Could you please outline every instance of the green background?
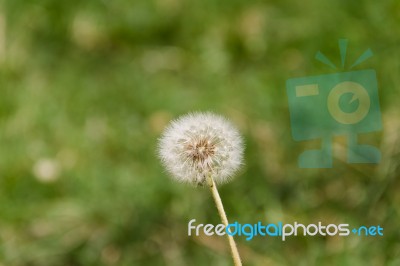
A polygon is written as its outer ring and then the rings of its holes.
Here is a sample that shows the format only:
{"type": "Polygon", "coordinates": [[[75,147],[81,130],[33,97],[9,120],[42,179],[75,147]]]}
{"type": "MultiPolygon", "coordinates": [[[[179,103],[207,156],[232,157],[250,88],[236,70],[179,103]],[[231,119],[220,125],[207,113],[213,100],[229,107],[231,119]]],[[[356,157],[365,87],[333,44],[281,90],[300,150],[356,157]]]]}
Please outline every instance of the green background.
{"type": "Polygon", "coordinates": [[[9,0],[0,2],[0,265],[232,265],[226,239],[222,237],[187,237],[187,222],[194,218],[200,223],[220,223],[209,191],[176,183],[169,178],[156,157],[157,140],[169,120],[191,111],[212,111],[230,118],[243,134],[246,145],[244,168],[232,182],[221,187],[220,192],[230,221],[255,222],[348,223],[353,226],[380,224],[384,229],[384,237],[290,237],[284,242],[276,238],[257,237],[248,243],[244,237],[236,237],[244,265],[400,265],[399,223],[400,201],[400,139],[399,77],[400,63],[400,2],[395,0],[372,1],[333,1],[163,0],[126,1],[122,0],[41,0],[33,1],[9,0]],[[318,140],[305,143],[292,141],[285,83],[288,78],[334,73],[331,69],[313,58],[319,49],[337,64],[341,63],[337,41],[340,37],[349,39],[347,61],[351,63],[369,47],[375,55],[354,70],[375,69],[377,74],[384,131],[361,136],[361,140],[380,147],[383,157],[380,165],[351,165],[346,163],[344,137],[334,141],[334,167],[330,169],[298,169],[297,158],[302,151],[318,144],[318,140]]]}

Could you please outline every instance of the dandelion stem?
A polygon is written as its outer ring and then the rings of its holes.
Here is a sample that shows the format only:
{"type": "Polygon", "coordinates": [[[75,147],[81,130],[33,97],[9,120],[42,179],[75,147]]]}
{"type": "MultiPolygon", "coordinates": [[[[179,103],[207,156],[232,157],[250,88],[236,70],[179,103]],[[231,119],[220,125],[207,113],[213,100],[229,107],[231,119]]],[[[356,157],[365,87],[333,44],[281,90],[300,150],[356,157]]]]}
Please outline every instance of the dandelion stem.
{"type": "MultiPolygon", "coordinates": [[[[214,201],[215,201],[217,209],[223,224],[226,226],[229,224],[228,221],[220,196],[215,183],[211,175],[210,177],[210,174],[207,178],[207,183],[212,193],[214,201]]],[[[234,263],[235,266],[240,266],[242,265],[240,257],[234,238],[230,235],[227,234],[228,239],[234,263]]]]}

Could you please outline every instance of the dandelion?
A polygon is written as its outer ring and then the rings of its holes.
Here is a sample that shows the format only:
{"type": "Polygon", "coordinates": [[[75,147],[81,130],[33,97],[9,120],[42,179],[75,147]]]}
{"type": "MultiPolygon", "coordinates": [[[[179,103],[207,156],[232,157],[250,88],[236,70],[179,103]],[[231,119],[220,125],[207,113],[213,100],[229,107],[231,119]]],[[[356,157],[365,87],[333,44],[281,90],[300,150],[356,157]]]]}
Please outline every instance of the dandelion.
{"type": "MultiPolygon", "coordinates": [[[[221,199],[217,190],[216,183],[220,184],[228,182],[242,165],[243,155],[243,142],[241,137],[237,130],[231,123],[221,116],[210,113],[194,113],[181,117],[171,123],[164,132],[159,142],[159,155],[162,162],[167,170],[176,181],[197,185],[207,185],[211,191],[223,224],[227,226],[228,222],[221,199]]],[[[236,245],[232,236],[228,235],[228,238],[232,253],[235,265],[241,265],[240,257],[236,245]]]]}
{"type": "Polygon", "coordinates": [[[212,175],[216,183],[226,183],[240,167],[242,163],[243,151],[243,147],[242,140],[237,130],[223,117],[210,113],[194,113],[179,118],[171,123],[164,132],[159,144],[159,154],[162,161],[169,173],[176,179],[181,182],[196,184],[204,184],[208,175],[212,175]]]}

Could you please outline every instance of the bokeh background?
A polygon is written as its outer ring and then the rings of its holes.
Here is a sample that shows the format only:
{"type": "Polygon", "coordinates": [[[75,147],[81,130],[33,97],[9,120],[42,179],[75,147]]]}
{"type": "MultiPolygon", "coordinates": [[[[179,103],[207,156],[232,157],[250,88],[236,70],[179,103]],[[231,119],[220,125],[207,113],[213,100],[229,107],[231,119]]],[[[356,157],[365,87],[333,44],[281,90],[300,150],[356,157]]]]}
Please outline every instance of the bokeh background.
{"type": "Polygon", "coordinates": [[[400,2],[396,0],[328,1],[168,0],[87,0],[39,0],[35,1],[7,0],[0,4],[0,265],[75,265],[232,265],[226,239],[222,237],[187,237],[187,222],[194,218],[200,223],[220,223],[209,191],[176,183],[170,179],[161,166],[156,155],[157,140],[166,124],[172,119],[191,111],[213,111],[228,117],[240,128],[246,142],[245,165],[233,182],[220,187],[220,192],[230,221],[255,222],[348,223],[355,226],[380,224],[384,229],[384,237],[292,237],[283,242],[279,239],[257,237],[248,242],[244,237],[236,237],[245,265],[400,265],[400,180],[400,138],[400,89],[400,2]],[[288,78],[337,72],[313,59],[319,49],[335,63],[340,63],[338,38],[347,38],[349,42],[347,61],[352,62],[369,47],[375,56],[354,69],[374,68],[377,73],[384,130],[380,132],[363,135],[362,140],[380,147],[383,158],[379,165],[351,165],[346,163],[346,138],[334,138],[334,167],[330,169],[298,169],[297,158],[300,153],[319,142],[300,143],[292,140],[285,83],[288,78]]]}

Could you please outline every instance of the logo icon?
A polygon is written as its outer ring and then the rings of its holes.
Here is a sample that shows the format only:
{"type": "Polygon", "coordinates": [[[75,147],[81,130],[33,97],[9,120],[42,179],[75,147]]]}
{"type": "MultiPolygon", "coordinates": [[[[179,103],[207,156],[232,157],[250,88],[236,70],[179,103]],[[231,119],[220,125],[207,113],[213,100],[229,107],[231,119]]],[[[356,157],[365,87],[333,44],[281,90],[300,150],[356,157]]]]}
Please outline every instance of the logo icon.
{"type": "MultiPolygon", "coordinates": [[[[321,147],[317,149],[304,151],[299,157],[299,168],[331,168],[333,164],[332,153],[332,137],[337,136],[347,136],[347,163],[379,163],[381,156],[380,151],[374,146],[358,143],[358,134],[380,131],[382,127],[381,115],[380,111],[376,73],[374,69],[366,69],[313,76],[288,79],[286,85],[289,104],[292,137],[297,141],[303,141],[321,139],[321,147]]],[[[342,68],[344,68],[347,48],[347,40],[339,40],[342,68]]],[[[369,48],[362,54],[350,68],[358,65],[373,55],[369,48]]],[[[337,70],[337,67],[325,56],[319,51],[316,55],[316,59],[337,70]]]]}

